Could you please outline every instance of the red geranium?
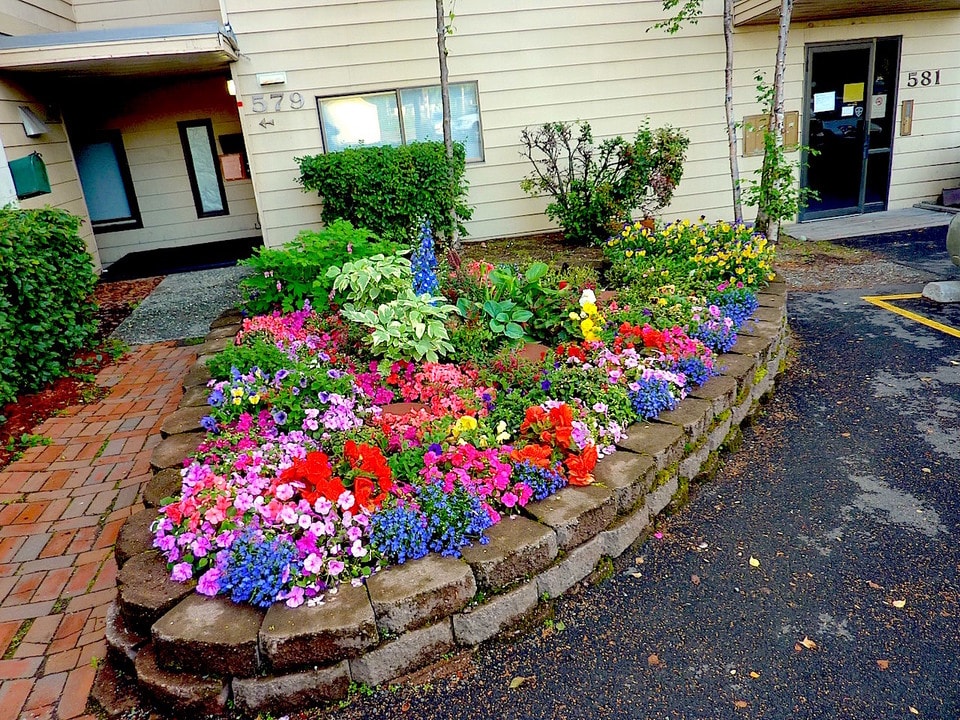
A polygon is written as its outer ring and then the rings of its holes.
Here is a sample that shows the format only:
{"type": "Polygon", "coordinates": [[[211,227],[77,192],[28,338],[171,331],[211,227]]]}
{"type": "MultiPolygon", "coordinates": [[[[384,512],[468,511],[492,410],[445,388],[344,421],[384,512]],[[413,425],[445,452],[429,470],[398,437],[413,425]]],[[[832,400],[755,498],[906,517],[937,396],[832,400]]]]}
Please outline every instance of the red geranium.
{"type": "Polygon", "coordinates": [[[301,496],[312,505],[322,497],[335,503],[346,489],[341,479],[333,476],[332,467],[328,457],[324,452],[316,451],[307,454],[304,459],[294,461],[293,465],[282,472],[279,479],[283,482],[301,485],[301,496]]]}

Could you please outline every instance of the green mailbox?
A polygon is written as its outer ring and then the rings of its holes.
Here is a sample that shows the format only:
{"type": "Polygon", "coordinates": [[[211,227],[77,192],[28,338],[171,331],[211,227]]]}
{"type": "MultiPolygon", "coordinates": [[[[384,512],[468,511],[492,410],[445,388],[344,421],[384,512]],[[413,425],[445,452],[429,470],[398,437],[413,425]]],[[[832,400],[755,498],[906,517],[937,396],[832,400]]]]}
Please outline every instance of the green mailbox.
{"type": "Polygon", "coordinates": [[[52,192],[50,183],[45,165],[39,153],[35,152],[25,157],[10,161],[9,164],[17,194],[18,199],[24,199],[52,192]]]}

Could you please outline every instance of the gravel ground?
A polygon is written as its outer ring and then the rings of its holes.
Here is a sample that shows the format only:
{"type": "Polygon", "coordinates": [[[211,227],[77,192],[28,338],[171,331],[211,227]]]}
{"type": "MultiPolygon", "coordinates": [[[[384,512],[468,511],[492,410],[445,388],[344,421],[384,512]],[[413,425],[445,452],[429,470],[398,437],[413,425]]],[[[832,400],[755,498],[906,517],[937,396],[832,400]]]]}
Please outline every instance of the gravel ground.
{"type": "Polygon", "coordinates": [[[239,280],[251,271],[247,268],[235,266],[168,275],[156,288],[113,333],[112,337],[131,344],[140,344],[200,337],[208,333],[210,324],[223,310],[236,306],[241,298],[238,286],[239,280]]]}

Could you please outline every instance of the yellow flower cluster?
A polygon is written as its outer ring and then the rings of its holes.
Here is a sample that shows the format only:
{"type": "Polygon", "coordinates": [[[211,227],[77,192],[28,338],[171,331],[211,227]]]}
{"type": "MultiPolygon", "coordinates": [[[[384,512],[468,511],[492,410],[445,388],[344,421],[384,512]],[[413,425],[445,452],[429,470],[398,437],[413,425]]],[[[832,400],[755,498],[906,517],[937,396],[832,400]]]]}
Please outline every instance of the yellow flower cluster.
{"type": "Polygon", "coordinates": [[[671,257],[690,268],[691,272],[711,281],[739,283],[754,287],[773,277],[772,264],[775,249],[762,234],[756,234],[744,224],[733,225],[722,221],[712,224],[682,220],[653,231],[638,223],[626,226],[619,235],[610,239],[607,244],[608,252],[620,254],[625,258],[658,257],[671,257]]]}
{"type": "Polygon", "coordinates": [[[588,289],[583,291],[579,303],[581,309],[579,314],[574,312],[570,313],[570,319],[575,322],[579,322],[580,331],[585,341],[596,341],[601,339],[600,332],[604,328],[605,320],[599,311],[596,302],[596,298],[593,292],[588,289]]]}

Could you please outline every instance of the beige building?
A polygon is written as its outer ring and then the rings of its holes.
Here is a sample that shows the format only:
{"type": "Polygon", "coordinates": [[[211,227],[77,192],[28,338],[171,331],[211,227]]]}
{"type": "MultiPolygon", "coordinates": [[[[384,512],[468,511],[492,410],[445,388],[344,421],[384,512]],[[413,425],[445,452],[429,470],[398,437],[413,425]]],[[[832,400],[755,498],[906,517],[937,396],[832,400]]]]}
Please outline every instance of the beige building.
{"type": "MultiPolygon", "coordinates": [[[[320,199],[300,190],[295,158],[361,143],[401,143],[440,137],[434,3],[424,0],[188,0],[0,0],[0,67],[0,194],[4,203],[17,197],[8,164],[39,151],[49,175],[51,192],[21,200],[23,206],[52,204],[82,215],[90,251],[104,267],[132,252],[257,237],[275,246],[319,223],[320,199]]],[[[473,220],[467,225],[473,239],[517,235],[551,228],[542,211],[547,201],[525,196],[518,183],[529,172],[518,146],[521,128],[555,120],[589,119],[597,136],[631,135],[643,120],[682,127],[692,139],[683,181],[666,216],[730,217],[730,190],[724,117],[721,0],[705,0],[702,20],[671,37],[652,26],[664,18],[660,0],[490,0],[455,4],[454,33],[448,40],[455,136],[466,145],[473,220]]],[[[942,189],[960,185],[960,0],[874,0],[868,16],[854,0],[797,0],[788,56],[786,109],[797,113],[796,133],[818,152],[798,181],[820,193],[800,219],[900,208],[936,199],[942,189]]],[[[778,0],[740,0],[736,4],[736,105],[739,118],[756,113],[754,73],[773,68],[778,0]]],[[[758,157],[743,157],[740,168],[747,174],[758,166],[758,157]]]]}

